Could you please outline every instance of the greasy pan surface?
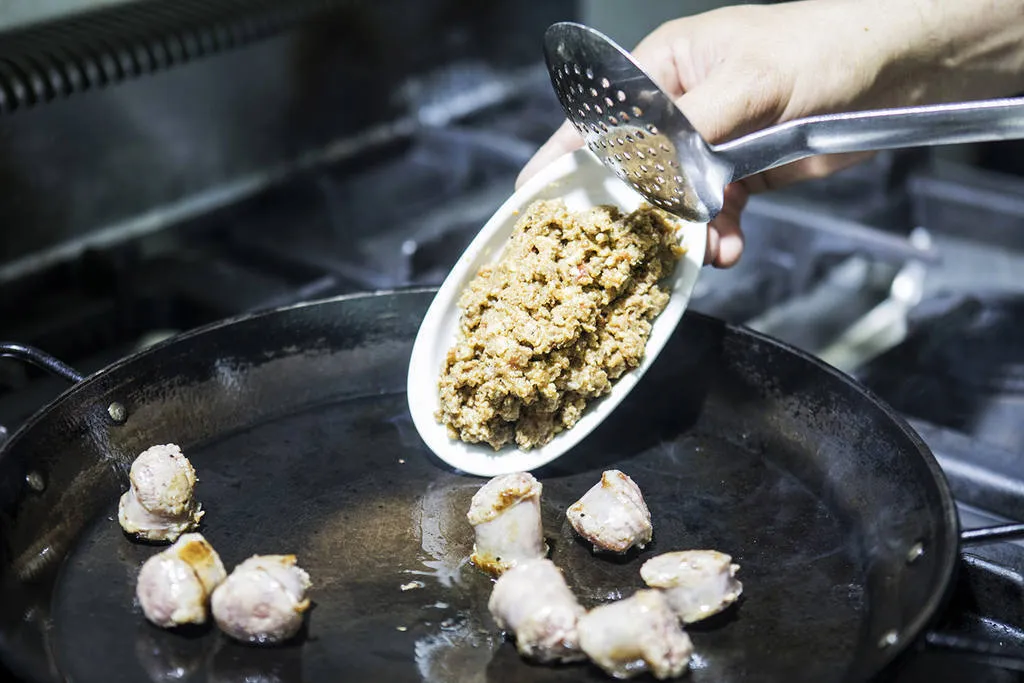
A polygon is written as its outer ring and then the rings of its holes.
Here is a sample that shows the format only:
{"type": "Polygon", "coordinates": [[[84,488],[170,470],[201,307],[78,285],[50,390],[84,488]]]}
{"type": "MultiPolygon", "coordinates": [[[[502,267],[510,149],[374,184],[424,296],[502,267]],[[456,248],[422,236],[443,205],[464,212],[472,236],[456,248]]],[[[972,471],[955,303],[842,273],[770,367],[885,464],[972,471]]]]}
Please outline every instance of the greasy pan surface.
{"type": "MultiPolygon", "coordinates": [[[[525,663],[495,628],[485,609],[491,581],[466,562],[473,538],[464,513],[481,480],[449,471],[425,451],[409,420],[403,385],[412,339],[431,292],[409,292],[334,300],[236,321],[163,345],[85,381],[14,437],[0,460],[3,554],[0,623],[4,657],[41,680],[115,681],[563,681],[610,680],[588,664],[546,668],[525,663]],[[301,636],[287,646],[260,650],[231,643],[212,626],[170,633],[148,625],[133,601],[135,576],[143,561],[160,548],[127,541],[116,522],[116,504],[133,457],[148,445],[173,441],[183,446],[200,474],[197,492],[207,512],[201,529],[230,568],[253,553],[295,553],[313,578],[312,608],[301,636]],[[129,419],[119,426],[105,410],[113,400],[124,404],[129,419]]],[[[948,492],[923,444],[880,406],[840,376],[768,340],[690,313],[656,365],[612,419],[566,459],[535,473],[544,485],[545,528],[554,560],[587,606],[640,588],[639,565],[654,553],[687,548],[717,548],[741,563],[744,598],[728,612],[690,629],[697,653],[688,677],[694,681],[840,681],[865,679],[910,642],[941,603],[953,568],[956,524],[948,492]],[[646,551],[617,560],[596,557],[572,535],[563,511],[610,467],[618,467],[638,481],[652,511],[656,537],[646,551]],[[906,555],[920,541],[926,552],[911,564],[906,555]],[[890,629],[897,633],[896,645],[878,647],[890,629]]]]}

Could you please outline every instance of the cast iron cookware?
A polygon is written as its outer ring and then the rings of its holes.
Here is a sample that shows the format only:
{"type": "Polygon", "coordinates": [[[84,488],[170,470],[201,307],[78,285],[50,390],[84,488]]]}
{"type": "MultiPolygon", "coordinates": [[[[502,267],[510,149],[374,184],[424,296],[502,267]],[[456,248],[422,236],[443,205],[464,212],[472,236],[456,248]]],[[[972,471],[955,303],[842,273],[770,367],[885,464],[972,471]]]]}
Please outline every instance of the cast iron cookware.
{"type": "MultiPolygon", "coordinates": [[[[0,450],[0,653],[6,666],[27,680],[117,683],[124,681],[610,681],[593,665],[538,666],[524,662],[490,619],[486,605],[492,581],[467,562],[473,535],[465,517],[470,498],[484,480],[449,470],[429,454],[411,425],[405,397],[406,363],[432,289],[344,297],[241,317],[200,329],[140,352],[86,378],[33,349],[7,344],[2,351],[48,367],[77,382],[20,428],[0,450]],[[117,525],[116,510],[134,456],[152,444],[179,443],[198,471],[197,494],[207,512],[200,529],[230,568],[254,553],[294,553],[313,579],[312,607],[295,641],[271,649],[233,643],[211,624],[169,632],[148,624],[134,600],[135,577],[142,563],[162,547],[132,542],[117,525]]],[[[948,486],[928,448],[897,414],[842,374],[775,340],[689,312],[657,362],[609,421],[566,457],[534,473],[542,483],[544,523],[552,556],[585,607],[593,606],[642,588],[638,567],[648,556],[677,549],[712,548],[731,554],[739,565],[744,595],[731,609],[689,629],[696,650],[687,681],[865,681],[892,670],[900,654],[926,643],[924,635],[947,599],[959,554],[958,521],[948,486]],[[563,512],[612,466],[630,474],[642,489],[653,515],[654,541],[644,550],[616,560],[597,556],[573,535],[563,512]]]]}

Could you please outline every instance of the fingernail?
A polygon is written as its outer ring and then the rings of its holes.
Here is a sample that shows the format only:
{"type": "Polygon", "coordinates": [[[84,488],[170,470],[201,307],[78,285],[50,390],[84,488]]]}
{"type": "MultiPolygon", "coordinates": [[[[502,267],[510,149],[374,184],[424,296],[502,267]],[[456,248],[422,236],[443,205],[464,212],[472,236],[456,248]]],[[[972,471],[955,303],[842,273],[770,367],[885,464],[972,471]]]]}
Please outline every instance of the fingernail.
{"type": "Polygon", "coordinates": [[[704,265],[710,264],[716,260],[718,256],[720,247],[720,240],[721,238],[716,228],[709,226],[708,229],[706,250],[704,258],[704,265]]]}
{"type": "Polygon", "coordinates": [[[722,267],[730,267],[736,264],[739,260],[741,256],[743,248],[743,242],[739,235],[734,233],[730,233],[720,238],[718,246],[718,260],[722,267]]]}

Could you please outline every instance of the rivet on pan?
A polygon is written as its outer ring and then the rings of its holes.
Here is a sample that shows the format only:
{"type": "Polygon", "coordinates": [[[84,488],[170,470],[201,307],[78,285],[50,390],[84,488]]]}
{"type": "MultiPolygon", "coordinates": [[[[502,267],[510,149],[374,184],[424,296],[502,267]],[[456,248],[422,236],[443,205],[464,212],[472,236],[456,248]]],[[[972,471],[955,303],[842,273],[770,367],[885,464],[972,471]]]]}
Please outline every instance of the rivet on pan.
{"type": "Polygon", "coordinates": [[[908,564],[912,564],[924,554],[924,550],[923,543],[917,541],[910,549],[907,554],[906,560],[908,564]]]}
{"type": "Polygon", "coordinates": [[[878,646],[881,650],[895,645],[898,641],[898,635],[896,630],[891,630],[886,632],[879,641],[878,646]]]}
{"type": "Polygon", "coordinates": [[[107,408],[107,412],[112,421],[117,424],[123,424],[127,418],[127,413],[125,407],[120,402],[112,402],[107,408]]]}
{"type": "Polygon", "coordinates": [[[40,494],[45,488],[45,482],[41,474],[35,471],[31,471],[26,474],[25,480],[30,489],[40,494]]]}

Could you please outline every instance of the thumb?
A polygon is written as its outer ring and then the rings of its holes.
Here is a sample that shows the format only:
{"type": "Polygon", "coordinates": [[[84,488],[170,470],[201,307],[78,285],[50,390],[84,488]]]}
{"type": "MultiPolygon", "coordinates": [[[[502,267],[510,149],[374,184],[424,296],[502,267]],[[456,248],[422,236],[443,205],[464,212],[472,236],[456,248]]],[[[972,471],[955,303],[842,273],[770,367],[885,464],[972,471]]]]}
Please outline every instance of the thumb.
{"type": "Polygon", "coordinates": [[[583,146],[584,142],[582,138],[568,121],[564,121],[551,137],[540,147],[534,155],[521,170],[515,182],[514,189],[519,189],[525,181],[534,175],[542,168],[561,156],[583,146]]]}

